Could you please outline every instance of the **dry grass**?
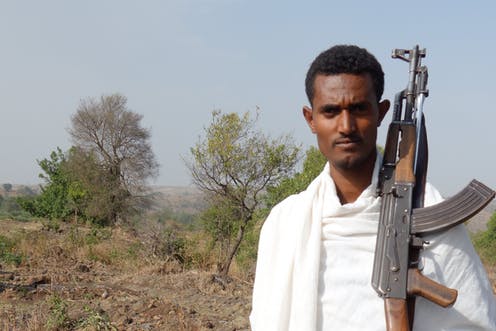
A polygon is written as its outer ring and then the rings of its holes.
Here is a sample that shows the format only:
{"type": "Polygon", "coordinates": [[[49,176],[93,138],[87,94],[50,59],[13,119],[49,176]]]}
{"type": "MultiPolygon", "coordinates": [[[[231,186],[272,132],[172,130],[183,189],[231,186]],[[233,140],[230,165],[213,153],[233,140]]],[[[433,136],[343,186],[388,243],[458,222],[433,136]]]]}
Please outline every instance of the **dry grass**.
{"type": "Polygon", "coordinates": [[[13,221],[2,221],[2,235],[15,243],[14,252],[24,257],[18,266],[2,262],[0,276],[4,273],[9,279],[0,279],[0,330],[90,330],[94,329],[109,330],[211,330],[248,330],[248,316],[251,291],[251,282],[242,279],[243,273],[234,266],[233,281],[222,286],[212,281],[212,274],[215,270],[214,258],[209,249],[207,240],[197,233],[191,233],[184,236],[186,246],[183,263],[172,257],[159,254],[153,250],[146,232],[139,232],[123,229],[104,229],[62,224],[56,231],[43,228],[39,223],[35,226],[13,221]],[[59,301],[54,305],[54,297],[59,301]]]}

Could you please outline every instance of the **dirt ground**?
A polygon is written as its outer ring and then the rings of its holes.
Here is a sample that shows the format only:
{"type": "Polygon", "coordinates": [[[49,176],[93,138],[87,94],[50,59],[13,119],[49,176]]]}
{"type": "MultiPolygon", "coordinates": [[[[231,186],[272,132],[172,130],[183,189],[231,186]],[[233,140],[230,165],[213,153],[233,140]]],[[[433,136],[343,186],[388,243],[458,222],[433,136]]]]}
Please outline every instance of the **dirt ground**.
{"type": "MultiPolygon", "coordinates": [[[[251,306],[252,277],[239,278],[233,277],[227,281],[218,281],[211,272],[192,270],[183,270],[176,261],[159,261],[155,263],[143,263],[139,259],[135,260],[135,266],[115,266],[111,263],[105,263],[105,259],[88,258],[88,252],[82,254],[67,248],[60,239],[69,235],[63,231],[56,232],[43,230],[41,224],[10,221],[0,221],[0,235],[17,237],[12,233],[21,233],[26,246],[43,252],[32,251],[27,254],[36,257],[17,266],[10,264],[0,265],[0,330],[175,330],[249,330],[248,316],[251,306]],[[40,232],[49,235],[40,237],[40,232]]],[[[129,234],[115,233],[112,240],[123,239],[130,240],[129,234]]],[[[488,271],[495,290],[496,276],[494,268],[488,271]]],[[[128,244],[124,241],[119,244],[120,249],[128,244]]]]}
{"type": "MultiPolygon", "coordinates": [[[[10,265],[0,267],[0,330],[44,330],[48,329],[71,330],[249,330],[248,318],[250,307],[252,283],[248,281],[234,278],[223,282],[216,281],[210,272],[190,270],[184,271],[174,262],[166,262],[156,265],[149,265],[130,272],[123,272],[103,263],[68,256],[61,246],[48,247],[50,253],[46,259],[37,263],[22,264],[16,267],[10,265]]],[[[34,227],[28,223],[19,223],[2,221],[2,235],[15,227],[34,227]]],[[[35,228],[23,229],[29,232],[40,230],[35,228]]]]}

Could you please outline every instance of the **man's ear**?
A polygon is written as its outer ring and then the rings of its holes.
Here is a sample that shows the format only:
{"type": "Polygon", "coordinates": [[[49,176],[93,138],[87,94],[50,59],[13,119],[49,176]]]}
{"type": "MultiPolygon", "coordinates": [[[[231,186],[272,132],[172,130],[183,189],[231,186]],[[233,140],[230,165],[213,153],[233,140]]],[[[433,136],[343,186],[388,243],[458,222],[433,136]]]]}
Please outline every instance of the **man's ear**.
{"type": "Polygon", "coordinates": [[[378,126],[380,126],[382,121],[387,113],[390,107],[390,101],[387,99],[382,100],[384,101],[379,102],[378,106],[379,112],[378,126]]]}
{"type": "Polygon", "coordinates": [[[313,111],[310,107],[306,106],[304,106],[302,110],[303,111],[303,115],[306,121],[312,132],[313,133],[315,133],[315,130],[313,118],[313,111]]]}

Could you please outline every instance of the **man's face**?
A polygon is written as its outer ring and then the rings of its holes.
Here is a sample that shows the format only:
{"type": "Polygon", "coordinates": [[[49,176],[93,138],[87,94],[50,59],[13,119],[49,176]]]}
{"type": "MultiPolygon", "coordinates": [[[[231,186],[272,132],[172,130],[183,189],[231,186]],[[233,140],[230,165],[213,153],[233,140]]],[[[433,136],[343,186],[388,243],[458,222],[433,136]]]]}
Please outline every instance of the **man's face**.
{"type": "Polygon", "coordinates": [[[389,107],[389,101],[385,100],[378,104],[371,78],[368,74],[363,75],[345,74],[337,75],[317,75],[314,84],[313,108],[304,107],[303,111],[305,118],[313,133],[317,135],[318,144],[321,151],[329,161],[332,168],[347,170],[352,169],[357,170],[375,160],[377,130],[389,107]]]}

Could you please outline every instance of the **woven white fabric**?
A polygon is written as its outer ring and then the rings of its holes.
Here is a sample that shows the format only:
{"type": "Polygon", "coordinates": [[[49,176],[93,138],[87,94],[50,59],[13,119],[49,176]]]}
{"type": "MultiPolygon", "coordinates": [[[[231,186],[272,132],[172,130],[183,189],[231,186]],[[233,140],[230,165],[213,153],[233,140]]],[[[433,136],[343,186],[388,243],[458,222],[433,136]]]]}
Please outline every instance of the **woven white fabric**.
{"type": "MultiPolygon", "coordinates": [[[[306,191],[289,197],[273,208],[262,229],[259,245],[256,275],[253,294],[253,305],[250,320],[253,331],[360,330],[385,330],[383,300],[377,296],[370,284],[379,210],[379,200],[374,195],[376,178],[354,203],[341,205],[327,165],[322,173],[311,183],[306,191]]],[[[414,326],[415,331],[450,330],[496,330],[496,303],[484,269],[471,244],[464,226],[460,225],[439,235],[428,237],[430,243],[421,254],[424,267],[423,274],[449,287],[456,288],[459,292],[457,302],[451,308],[442,308],[422,298],[418,298],[414,326]]],[[[441,201],[439,194],[431,185],[426,186],[426,206],[441,201]]],[[[377,159],[375,174],[381,161],[377,159]]]]}

